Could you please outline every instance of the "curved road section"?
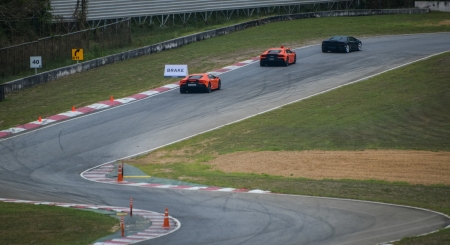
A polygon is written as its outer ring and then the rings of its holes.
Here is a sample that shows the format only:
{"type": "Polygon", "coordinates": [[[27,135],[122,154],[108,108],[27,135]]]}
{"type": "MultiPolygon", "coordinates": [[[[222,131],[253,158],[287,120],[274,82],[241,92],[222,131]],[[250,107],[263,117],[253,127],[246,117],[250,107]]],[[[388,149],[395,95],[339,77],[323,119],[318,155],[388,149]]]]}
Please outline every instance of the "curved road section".
{"type": "Polygon", "coordinates": [[[182,227],[171,235],[138,243],[143,244],[366,244],[375,244],[431,232],[447,226],[450,222],[448,217],[431,211],[399,206],[350,200],[286,195],[173,189],[147,188],[91,182],[81,177],[79,173],[99,165],[150,150],[292,102],[437,53],[450,50],[450,33],[390,36],[363,39],[363,51],[346,54],[321,53],[319,45],[297,49],[297,64],[286,67],[260,67],[257,62],[221,75],[223,89],[209,94],[182,94],[174,90],[131,103],[45,127],[9,138],[0,141],[0,197],[5,198],[54,202],[85,203],[100,205],[126,207],[131,196],[133,205],[137,209],[161,211],[169,207],[172,216],[181,221],[182,227]]]}

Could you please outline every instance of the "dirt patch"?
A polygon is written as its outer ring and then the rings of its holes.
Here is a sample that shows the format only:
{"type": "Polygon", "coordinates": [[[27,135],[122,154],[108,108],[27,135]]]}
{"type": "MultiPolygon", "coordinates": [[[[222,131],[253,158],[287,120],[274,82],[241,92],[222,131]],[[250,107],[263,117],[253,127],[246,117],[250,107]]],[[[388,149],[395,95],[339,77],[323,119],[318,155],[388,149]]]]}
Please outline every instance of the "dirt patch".
{"type": "Polygon", "coordinates": [[[371,150],[367,151],[312,151],[290,152],[240,152],[220,156],[207,163],[214,166],[214,168],[228,173],[235,172],[268,174],[289,177],[301,177],[315,179],[350,179],[365,180],[372,179],[389,181],[394,182],[407,182],[411,184],[422,184],[426,185],[439,184],[450,185],[450,152],[403,151],[396,151],[392,150],[380,151],[371,150]]]}
{"type": "Polygon", "coordinates": [[[442,21],[441,21],[437,23],[431,24],[427,24],[421,26],[450,26],[450,20],[444,20],[442,21]]]}
{"type": "MultiPolygon", "coordinates": [[[[186,147],[180,150],[173,150],[169,151],[161,150],[157,151],[145,156],[127,160],[127,162],[138,165],[157,164],[162,164],[185,163],[190,163],[194,162],[193,155],[201,154],[201,149],[209,142],[207,141],[201,143],[196,147],[186,147]]],[[[213,156],[219,156],[216,152],[213,156]]]]}

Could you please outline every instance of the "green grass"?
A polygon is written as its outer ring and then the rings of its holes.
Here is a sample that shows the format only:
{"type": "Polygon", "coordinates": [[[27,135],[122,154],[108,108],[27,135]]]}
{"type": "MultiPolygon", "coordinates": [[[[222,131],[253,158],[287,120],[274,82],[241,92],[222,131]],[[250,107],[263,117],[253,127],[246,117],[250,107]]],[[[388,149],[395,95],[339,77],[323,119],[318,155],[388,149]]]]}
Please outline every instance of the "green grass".
{"type": "Polygon", "coordinates": [[[6,100],[0,103],[0,129],[5,129],[37,120],[39,116],[46,117],[70,110],[72,106],[79,107],[109,99],[112,94],[116,98],[120,98],[176,81],[177,80],[163,78],[163,69],[165,64],[188,64],[190,72],[206,72],[256,56],[269,47],[283,45],[288,45],[294,47],[312,43],[319,43],[322,39],[339,33],[353,35],[358,37],[376,35],[414,33],[450,31],[450,25],[444,21],[450,19],[450,13],[434,13],[419,15],[398,15],[380,16],[319,18],[279,22],[248,29],[223,36],[198,42],[179,48],[121,62],[89,71],[81,74],[77,74],[6,95],[6,100]]]}
{"type": "Polygon", "coordinates": [[[6,244],[11,245],[22,244],[49,245],[53,244],[58,245],[63,244],[70,245],[74,245],[78,244],[83,245],[89,244],[102,237],[112,234],[112,228],[118,225],[118,220],[112,217],[92,212],[86,212],[86,211],[60,207],[54,207],[42,205],[7,203],[0,202],[0,218],[3,222],[0,222],[0,244],[6,244]]]}
{"type": "MultiPolygon", "coordinates": [[[[387,149],[435,151],[450,151],[450,52],[380,75],[362,82],[346,86],[330,92],[230,125],[163,148],[149,154],[148,158],[143,157],[136,159],[139,163],[134,165],[140,168],[150,175],[163,178],[176,179],[214,186],[270,190],[271,192],[356,199],[400,204],[430,209],[450,215],[450,186],[440,185],[427,186],[372,180],[367,181],[349,180],[315,180],[300,178],[289,178],[264,174],[225,173],[212,169],[211,165],[205,164],[219,155],[242,151],[256,151],[348,150],[387,149]],[[153,164],[143,164],[144,159],[153,159],[153,164]],[[164,165],[154,163],[165,159],[164,165]]],[[[449,244],[450,230],[441,232],[419,238],[407,239],[398,244],[449,244]]]]}

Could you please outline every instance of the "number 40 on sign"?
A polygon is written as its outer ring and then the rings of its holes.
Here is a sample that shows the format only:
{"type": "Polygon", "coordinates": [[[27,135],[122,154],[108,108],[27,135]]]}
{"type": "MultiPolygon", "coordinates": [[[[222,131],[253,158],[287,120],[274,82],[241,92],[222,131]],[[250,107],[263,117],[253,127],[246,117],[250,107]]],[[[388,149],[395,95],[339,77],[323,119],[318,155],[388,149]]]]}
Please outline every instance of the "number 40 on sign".
{"type": "Polygon", "coordinates": [[[30,56],[30,68],[35,68],[35,74],[37,74],[37,68],[42,68],[42,57],[40,56],[30,56]]]}
{"type": "Polygon", "coordinates": [[[30,68],[42,68],[42,60],[41,56],[31,56],[30,59],[30,68]]]}

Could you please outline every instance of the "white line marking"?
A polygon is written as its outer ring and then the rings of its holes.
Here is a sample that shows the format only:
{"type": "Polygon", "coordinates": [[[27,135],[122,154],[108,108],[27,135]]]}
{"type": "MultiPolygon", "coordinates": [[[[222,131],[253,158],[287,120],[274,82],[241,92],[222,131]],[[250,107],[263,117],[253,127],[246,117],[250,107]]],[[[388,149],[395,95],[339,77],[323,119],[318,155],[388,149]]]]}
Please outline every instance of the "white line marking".
{"type": "Polygon", "coordinates": [[[244,66],[227,66],[222,68],[223,69],[231,69],[234,70],[242,67],[244,66]]]}
{"type": "Polygon", "coordinates": [[[215,191],[224,192],[230,192],[234,190],[236,190],[236,188],[222,188],[215,191]]]}
{"type": "Polygon", "coordinates": [[[160,93],[161,92],[153,91],[143,91],[145,92],[141,92],[138,94],[143,94],[149,96],[160,93]]]}
{"type": "Polygon", "coordinates": [[[179,189],[188,190],[199,190],[209,188],[205,186],[206,187],[193,187],[185,188],[181,188],[179,189]]]}
{"type": "Polygon", "coordinates": [[[256,60],[244,60],[246,61],[237,62],[240,63],[245,63],[249,64],[258,61],[256,60]]]}
{"type": "Polygon", "coordinates": [[[19,133],[26,130],[27,129],[22,128],[18,128],[14,127],[15,128],[11,128],[10,127],[9,132],[13,134],[19,133]]]}
{"type": "Polygon", "coordinates": [[[56,122],[56,120],[50,119],[42,119],[41,122],[37,121],[34,121],[30,123],[41,125],[46,125],[51,123],[56,122]]]}
{"type": "Polygon", "coordinates": [[[125,98],[118,99],[114,100],[117,101],[123,104],[125,104],[136,100],[135,98],[127,97],[125,98]]]}
{"type": "MultiPolygon", "coordinates": [[[[160,186],[155,186],[155,188],[168,188],[175,187],[178,185],[158,185],[160,186]]],[[[147,184],[149,184],[148,182],[147,184]]]]}
{"type": "Polygon", "coordinates": [[[105,104],[99,103],[94,103],[96,104],[88,105],[87,107],[97,110],[108,108],[111,106],[105,104]]]}
{"type": "Polygon", "coordinates": [[[177,84],[169,84],[162,86],[162,87],[171,89],[179,87],[179,85],[177,84]]]}
{"type": "Polygon", "coordinates": [[[257,189],[253,190],[247,192],[249,193],[256,193],[261,194],[272,193],[269,191],[265,191],[257,189]]]}
{"type": "Polygon", "coordinates": [[[59,115],[71,117],[73,117],[84,114],[84,113],[77,111],[67,111],[67,112],[56,114],[59,115]]]}

